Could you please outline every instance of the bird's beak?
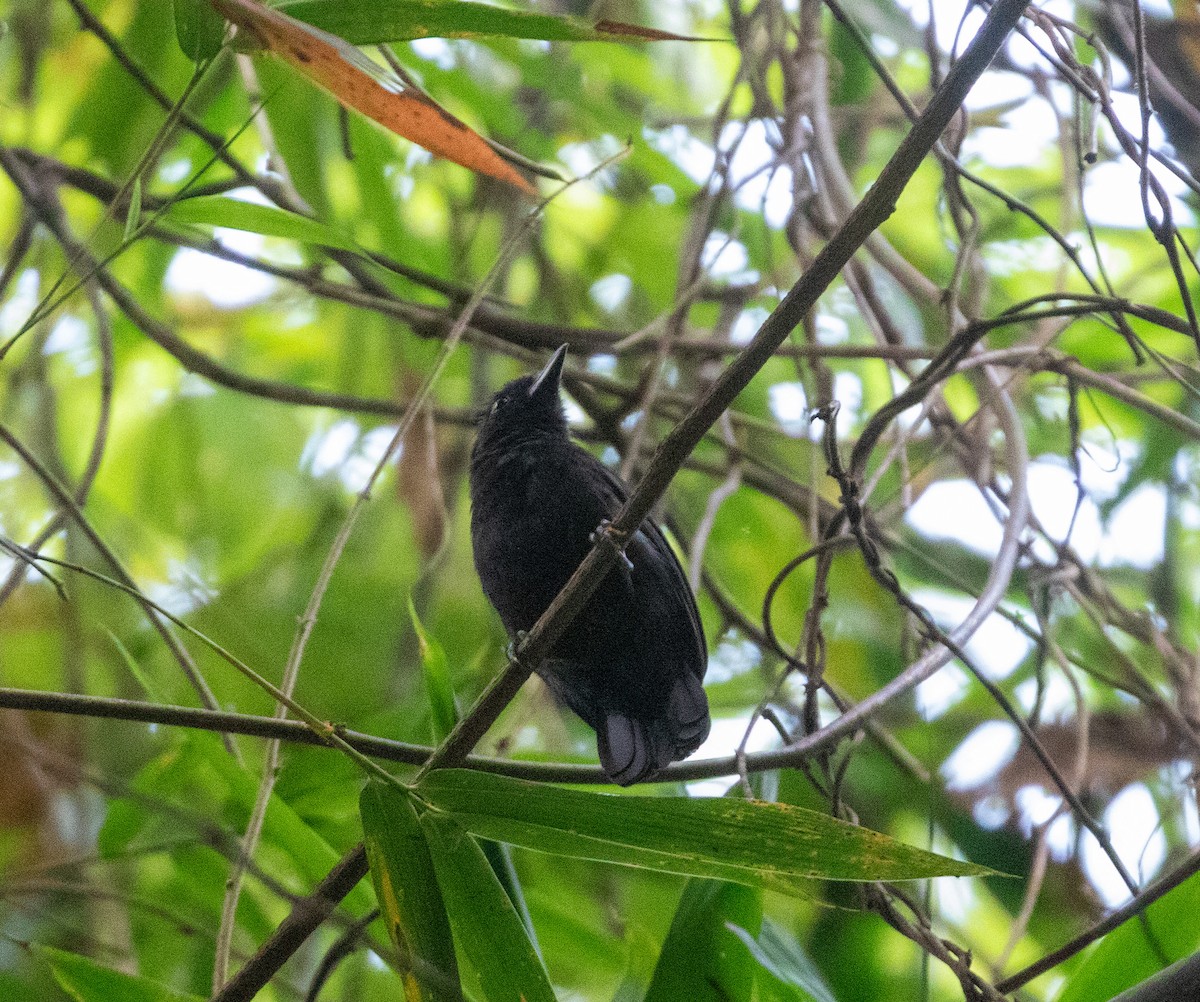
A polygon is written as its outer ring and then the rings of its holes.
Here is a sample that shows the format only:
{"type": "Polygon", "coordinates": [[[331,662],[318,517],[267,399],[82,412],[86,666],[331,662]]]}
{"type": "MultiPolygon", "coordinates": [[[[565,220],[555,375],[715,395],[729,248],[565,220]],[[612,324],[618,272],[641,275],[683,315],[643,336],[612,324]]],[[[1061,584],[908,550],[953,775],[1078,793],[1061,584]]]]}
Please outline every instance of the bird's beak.
{"type": "Polygon", "coordinates": [[[568,346],[564,344],[557,349],[544,368],[530,386],[528,392],[529,399],[550,395],[556,398],[559,391],[561,376],[568,346]]]}

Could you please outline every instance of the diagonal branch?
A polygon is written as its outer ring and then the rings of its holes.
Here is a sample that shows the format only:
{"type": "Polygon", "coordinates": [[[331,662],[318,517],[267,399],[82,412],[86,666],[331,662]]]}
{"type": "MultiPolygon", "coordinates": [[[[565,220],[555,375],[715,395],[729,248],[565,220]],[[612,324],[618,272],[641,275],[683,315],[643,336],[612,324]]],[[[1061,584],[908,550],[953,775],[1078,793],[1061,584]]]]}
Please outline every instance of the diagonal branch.
{"type": "Polygon", "coordinates": [[[532,631],[503,672],[497,677],[427,764],[426,769],[457,764],[479,740],[586,603],[616,561],[624,542],[649,514],[696,445],[766,363],[866,239],[894,212],[897,199],[960,105],[976,79],[984,71],[1025,9],[1025,0],[999,0],[979,32],[861,202],[766,321],[744,351],[728,366],[702,399],[660,444],[640,484],[532,631]]]}
{"type": "MultiPolygon", "coordinates": [[[[865,240],[894,212],[898,198],[969,92],[1022,16],[1027,0],[997,0],[980,30],[931,99],[930,103],[868,192],[744,350],[722,374],[696,406],[659,446],[641,483],[607,529],[506,666],[425,765],[425,770],[461,763],[556,642],[616,563],[625,541],[647,517],[693,449],[817,301],[865,240]]],[[[365,853],[360,844],[299,904],[254,957],[212,1002],[251,999],[336,905],[367,872],[365,853]]]]}
{"type": "Polygon", "coordinates": [[[1127,903],[1081,934],[1051,953],[1018,972],[998,982],[995,987],[1006,994],[1016,991],[1043,974],[1084,950],[1089,945],[1132,918],[1142,914],[1156,901],[1200,871],[1200,853],[1194,853],[1170,873],[1144,888],[1127,903]]]}

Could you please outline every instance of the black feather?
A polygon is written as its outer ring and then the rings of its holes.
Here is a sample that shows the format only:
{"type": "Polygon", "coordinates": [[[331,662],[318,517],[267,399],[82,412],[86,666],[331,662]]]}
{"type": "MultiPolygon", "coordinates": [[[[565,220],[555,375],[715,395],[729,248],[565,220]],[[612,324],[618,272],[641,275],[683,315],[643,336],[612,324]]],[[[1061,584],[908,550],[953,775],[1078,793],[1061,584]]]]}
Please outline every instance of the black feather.
{"type": "MultiPolygon", "coordinates": [[[[702,682],[708,658],[699,614],[684,573],[660,529],[648,518],[625,547],[628,562],[614,566],[538,671],[556,695],[596,731],[599,756],[606,774],[622,786],[637,782],[695,751],[709,734],[710,718],[702,682]]],[[[566,350],[564,345],[537,377],[527,376],[509,383],[494,397],[481,422],[471,458],[471,528],[475,564],[485,592],[511,636],[531,629],[590,549],[592,535],[603,521],[612,519],[628,497],[627,486],[592,455],[570,441],[559,397],[559,383],[566,350]]]]}

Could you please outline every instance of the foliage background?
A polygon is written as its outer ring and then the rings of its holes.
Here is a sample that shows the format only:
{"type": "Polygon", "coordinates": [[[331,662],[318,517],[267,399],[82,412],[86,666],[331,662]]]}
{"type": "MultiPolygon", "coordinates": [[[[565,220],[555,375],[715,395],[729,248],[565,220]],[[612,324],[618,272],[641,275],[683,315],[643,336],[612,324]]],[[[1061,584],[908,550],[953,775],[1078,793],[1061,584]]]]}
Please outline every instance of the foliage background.
{"type": "MultiPolygon", "coordinates": [[[[428,156],[351,115],[277,62],[223,51],[190,94],[182,127],[167,118],[194,71],[176,43],[171,7],[161,3],[9,0],[0,45],[0,225],[6,250],[0,282],[0,530],[4,539],[118,577],[110,553],[143,593],[277,681],[331,546],[467,297],[496,265],[506,241],[521,240],[354,526],[304,648],[295,698],[320,718],[420,746],[435,739],[427,679],[442,653],[461,710],[502,666],[505,639],[471,568],[464,480],[473,412],[494,389],[568,342],[577,433],[636,481],[652,450],[790,288],[894,152],[908,121],[883,78],[920,108],[949,65],[951,32],[884,0],[844,13],[834,4],[615,3],[589,13],[727,41],[579,45],[496,38],[396,44],[400,63],[457,116],[525,156],[577,175],[625,154],[551,203],[529,236],[519,230],[532,205],[504,186],[428,156]],[[198,173],[188,196],[225,194],[308,213],[365,250],[327,251],[300,232],[253,234],[152,214],[198,173]],[[88,528],[47,484],[74,491],[88,528]]],[[[1195,109],[1187,110],[1189,16],[1143,24],[1121,8],[1056,5],[1028,16],[974,103],[908,185],[895,212],[691,457],[661,512],[701,580],[716,738],[701,755],[731,756],[752,718],[751,749],[772,748],[799,735],[881,688],[930,645],[926,629],[848,544],[818,576],[810,559],[784,579],[763,622],[763,603],[780,569],[819,540],[840,500],[811,410],[836,398],[843,457],[872,418],[973,320],[1020,314],[981,339],[996,374],[990,388],[974,355],[887,430],[869,459],[867,531],[902,592],[953,628],[996,558],[997,522],[966,507],[971,491],[1004,520],[1015,481],[1012,440],[1022,438],[1033,509],[999,610],[944,686],[888,703],[873,716],[871,733],[793,768],[749,770],[754,795],[832,813],[1018,877],[885,887],[825,884],[811,901],[517,850],[511,856],[551,980],[562,998],[959,998],[969,959],[984,992],[1095,924],[1115,902],[1086,820],[1113,834],[1137,890],[1164,874],[1180,885],[1132,922],[1023,989],[1025,998],[1103,999],[1198,948],[1195,801],[1198,500],[1193,150],[1195,109]],[[964,790],[945,765],[970,736],[1012,726],[998,697],[1035,731],[1078,801],[1067,806],[1027,743],[1007,759],[977,743],[987,782],[964,790]],[[1136,525],[1152,538],[1149,560],[1122,558],[1121,504],[1148,490],[1163,515],[1136,525]],[[1088,517],[1116,557],[1074,543],[1088,517]],[[932,520],[905,516],[927,496],[943,498],[932,520]],[[1136,52],[1157,119],[1138,106],[1136,52]],[[828,685],[821,694],[786,664],[790,656],[828,685]]],[[[4,710],[0,783],[0,988],[15,997],[60,998],[70,978],[24,943],[44,944],[207,997],[227,881],[258,790],[266,744],[166,726],[4,710]]],[[[137,603],[110,584],[58,569],[65,593],[14,557],[0,565],[0,684],[15,688],[194,706],[270,716],[274,701],[189,636],[174,653],[137,603]]],[[[333,751],[287,743],[232,931],[234,969],[360,836],[357,767],[333,751]]],[[[533,763],[593,763],[593,736],[531,681],[477,750],[533,763]]],[[[321,998],[394,998],[398,986],[377,926],[320,983],[321,998]]],[[[303,998],[341,935],[373,905],[365,884],[285,968],[264,997],[303,998]]],[[[744,794],[728,768],[700,769],[692,792],[744,794]]]]}

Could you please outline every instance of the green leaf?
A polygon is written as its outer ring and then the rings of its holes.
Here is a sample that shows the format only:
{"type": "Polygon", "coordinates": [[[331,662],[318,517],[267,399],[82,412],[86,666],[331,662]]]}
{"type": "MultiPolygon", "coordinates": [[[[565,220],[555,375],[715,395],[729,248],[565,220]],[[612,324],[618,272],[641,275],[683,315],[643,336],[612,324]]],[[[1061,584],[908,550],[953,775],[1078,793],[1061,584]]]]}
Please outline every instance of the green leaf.
{"type": "Polygon", "coordinates": [[[266,236],[285,238],[300,242],[355,251],[360,250],[352,239],[325,223],[274,207],[222,196],[203,196],[178,201],[172,204],[164,216],[167,221],[179,224],[203,224],[257,233],[266,236]]]}
{"type": "Polygon", "coordinates": [[[176,36],[180,48],[185,56],[195,62],[211,59],[219,50],[223,42],[226,26],[225,19],[215,11],[208,0],[174,0],[174,17],[176,36]]]}
{"type": "Polygon", "coordinates": [[[512,10],[469,0],[294,0],[279,6],[282,12],[357,45],[366,45],[430,37],[469,38],[493,36],[558,41],[702,40],[619,22],[602,21],[592,24],[577,18],[512,10]]]}
{"type": "Polygon", "coordinates": [[[39,944],[31,944],[32,952],[47,962],[62,989],[77,1002],[203,1002],[199,996],[179,991],[147,978],[127,974],[99,964],[87,957],[39,944]]]}
{"type": "Polygon", "coordinates": [[[474,992],[487,1002],[554,1002],[555,997],[542,964],[516,912],[475,840],[451,818],[432,812],[421,815],[420,823],[428,843],[441,892],[446,903],[458,946],[469,961],[475,975],[474,992]]]}
{"type": "Polygon", "coordinates": [[[151,824],[151,815],[145,805],[128,799],[113,800],[109,805],[97,836],[97,849],[101,859],[114,859],[124,852],[133,842],[135,838],[151,824]]]}
{"type": "Polygon", "coordinates": [[[789,938],[773,923],[768,920],[764,923],[757,940],[743,928],[731,927],[731,932],[743,941],[759,965],[761,976],[772,979],[774,987],[784,989],[787,998],[808,1002],[838,1002],[814,963],[797,943],[789,938]]]}
{"type": "Polygon", "coordinates": [[[416,788],[420,796],[477,835],[545,852],[760,886],[802,896],[808,893],[811,879],[864,881],[993,874],[988,868],[936,855],[817,812],[796,807],[723,798],[700,799],[620,796],[580,792],[467,770],[435,770],[416,788]]]}
{"type": "MultiPolygon", "coordinates": [[[[245,830],[257,793],[259,778],[234,761],[215,734],[191,733],[144,766],[131,786],[137,799],[114,801],[98,838],[102,852],[111,856],[136,846],[181,842],[195,837],[172,812],[148,807],[145,801],[162,801],[191,813],[197,804],[204,804],[207,819],[235,830],[245,830]]],[[[343,854],[311,828],[278,794],[270,798],[263,828],[261,851],[270,854],[274,875],[281,880],[287,875],[309,885],[320,880],[343,854]]],[[[364,914],[373,904],[369,890],[359,885],[346,899],[347,907],[364,914]]]]}
{"type": "MultiPolygon", "coordinates": [[[[458,721],[459,717],[449,673],[448,661],[444,649],[438,640],[427,633],[416,610],[410,593],[408,604],[409,615],[418,640],[427,697],[430,707],[434,743],[443,741],[458,721]]],[[[512,863],[508,847],[493,841],[485,841],[480,845],[485,857],[521,919],[536,948],[536,936],[518,877],[512,863]]]]}
{"type": "Polygon", "coordinates": [[[731,931],[731,927],[750,930],[751,937],[758,932],[762,919],[761,890],[722,881],[691,880],[685,887],[645,997],[645,1002],[673,1002],[682,998],[695,1002],[748,1002],[753,986],[754,959],[744,943],[731,931]]]}
{"type": "Polygon", "coordinates": [[[903,47],[918,49],[923,45],[921,32],[916,28],[908,11],[887,0],[868,0],[868,2],[855,4],[853,8],[853,18],[868,37],[875,34],[891,39],[903,47]]]}
{"type": "Polygon", "coordinates": [[[458,721],[458,713],[451,684],[447,658],[444,650],[436,638],[427,634],[416,610],[410,593],[408,601],[408,611],[418,642],[426,690],[431,712],[434,743],[439,743],[446,738],[458,721]]]}
{"type": "Polygon", "coordinates": [[[398,955],[407,1002],[436,1002],[462,999],[459,977],[449,922],[420,822],[409,798],[396,788],[374,780],[361,791],[360,806],[366,850],[381,912],[398,955]]]}
{"type": "Polygon", "coordinates": [[[1200,947],[1200,927],[1194,919],[1200,909],[1200,876],[1193,876],[1150,905],[1142,916],[1132,918],[1105,936],[1086,956],[1070,977],[1068,985],[1056,1002],[1106,1002],[1122,991],[1137,985],[1172,963],[1192,954],[1200,947]]]}
{"type": "Polygon", "coordinates": [[[1200,994],[1200,951],[1186,958],[1168,966],[1151,977],[1110,1000],[1110,1002],[1160,1002],[1166,1000],[1196,999],[1200,994]]]}

